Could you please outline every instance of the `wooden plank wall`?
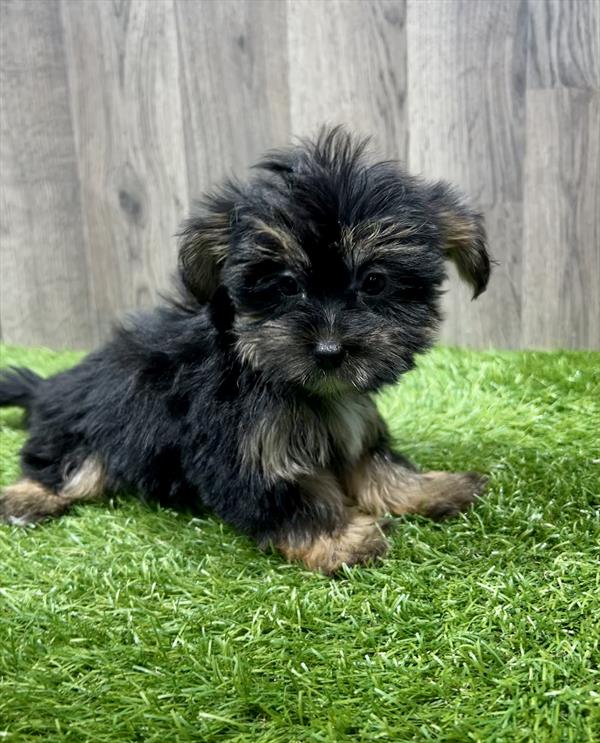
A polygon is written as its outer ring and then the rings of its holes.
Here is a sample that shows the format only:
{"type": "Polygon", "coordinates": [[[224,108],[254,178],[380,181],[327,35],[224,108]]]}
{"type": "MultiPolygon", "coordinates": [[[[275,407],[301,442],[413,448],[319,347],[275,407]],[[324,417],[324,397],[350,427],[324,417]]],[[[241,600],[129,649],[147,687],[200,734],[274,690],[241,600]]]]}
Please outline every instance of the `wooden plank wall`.
{"type": "Polygon", "coordinates": [[[446,300],[445,341],[472,347],[535,348],[600,348],[600,2],[587,0],[2,0],[0,103],[0,331],[5,342],[86,348],[104,339],[114,321],[126,311],[151,305],[166,287],[176,258],[174,234],[192,199],[225,174],[243,171],[265,148],[285,143],[291,134],[310,134],[323,122],[341,122],[372,136],[381,155],[403,159],[413,171],[457,182],[486,214],[492,251],[499,263],[488,292],[474,304],[452,276],[446,300]]]}

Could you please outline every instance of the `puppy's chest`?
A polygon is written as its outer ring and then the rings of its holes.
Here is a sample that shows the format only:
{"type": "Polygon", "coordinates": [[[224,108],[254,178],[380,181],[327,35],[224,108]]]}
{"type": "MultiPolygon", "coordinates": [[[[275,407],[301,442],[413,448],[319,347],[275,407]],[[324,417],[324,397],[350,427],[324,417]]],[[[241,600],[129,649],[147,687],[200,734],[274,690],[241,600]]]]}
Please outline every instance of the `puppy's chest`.
{"type": "Polygon", "coordinates": [[[375,443],[383,426],[374,404],[368,397],[357,396],[324,403],[320,408],[298,403],[283,406],[254,425],[244,440],[242,454],[247,464],[260,469],[267,479],[273,481],[280,479],[292,481],[301,476],[313,473],[318,469],[351,465],[358,460],[366,448],[375,443]]]}

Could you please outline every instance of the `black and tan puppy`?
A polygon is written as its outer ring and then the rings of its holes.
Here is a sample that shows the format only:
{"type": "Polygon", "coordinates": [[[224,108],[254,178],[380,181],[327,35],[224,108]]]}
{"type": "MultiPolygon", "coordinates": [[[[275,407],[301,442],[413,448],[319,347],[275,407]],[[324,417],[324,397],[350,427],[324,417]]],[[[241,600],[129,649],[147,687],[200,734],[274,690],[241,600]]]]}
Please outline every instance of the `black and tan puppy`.
{"type": "Polygon", "coordinates": [[[322,132],[316,140],[266,156],[247,185],[230,183],[204,201],[196,215],[185,224],[181,238],[179,272],[182,285],[180,298],[118,330],[111,341],[70,370],[45,380],[27,370],[5,371],[0,382],[0,404],[25,407],[30,433],[22,452],[23,479],[1,494],[0,513],[9,524],[27,524],[65,512],[72,504],[118,489],[130,489],[174,507],[205,507],[262,544],[276,546],[288,559],[302,560],[308,567],[330,573],[344,564],[362,563],[385,552],[387,544],[381,525],[385,514],[418,513],[440,518],[466,509],[483,488],[484,478],[474,473],[418,472],[407,460],[391,451],[388,434],[371,398],[373,392],[396,381],[432,343],[440,317],[438,303],[446,259],[453,260],[476,296],[485,289],[490,271],[482,221],[447,184],[424,184],[389,162],[369,163],[362,144],[338,128],[322,132]]]}

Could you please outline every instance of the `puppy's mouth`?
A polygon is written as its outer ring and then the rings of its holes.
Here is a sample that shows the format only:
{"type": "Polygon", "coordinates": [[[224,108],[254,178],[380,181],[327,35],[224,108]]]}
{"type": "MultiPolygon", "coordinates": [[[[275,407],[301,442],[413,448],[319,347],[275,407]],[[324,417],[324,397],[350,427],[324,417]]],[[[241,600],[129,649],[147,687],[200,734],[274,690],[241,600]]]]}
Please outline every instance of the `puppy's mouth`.
{"type": "Polygon", "coordinates": [[[313,360],[310,371],[303,380],[303,386],[313,392],[323,395],[337,395],[346,393],[351,390],[364,390],[369,388],[371,379],[365,358],[346,349],[340,350],[333,347],[324,358],[318,353],[313,353],[313,360]]]}
{"type": "Polygon", "coordinates": [[[306,378],[303,384],[304,388],[313,393],[323,396],[341,396],[352,390],[356,390],[357,386],[348,379],[337,370],[326,370],[317,369],[306,378]]]}

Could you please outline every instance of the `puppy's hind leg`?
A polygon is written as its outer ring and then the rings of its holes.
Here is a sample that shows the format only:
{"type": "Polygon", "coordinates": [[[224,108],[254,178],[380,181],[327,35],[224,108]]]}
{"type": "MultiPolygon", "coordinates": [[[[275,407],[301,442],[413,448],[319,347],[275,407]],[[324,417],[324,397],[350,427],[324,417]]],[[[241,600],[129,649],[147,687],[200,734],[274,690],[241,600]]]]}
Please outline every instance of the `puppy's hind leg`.
{"type": "Polygon", "coordinates": [[[376,515],[390,513],[394,515],[419,514],[438,520],[448,518],[467,510],[485,490],[488,478],[476,472],[461,472],[457,473],[432,471],[421,473],[412,469],[389,451],[366,456],[346,477],[346,487],[360,509],[376,515]]]}
{"type": "Polygon", "coordinates": [[[76,502],[94,500],[100,498],[104,492],[105,478],[104,468],[96,457],[88,457],[68,476],[58,492],[53,491],[34,479],[27,477],[4,489],[0,494],[0,519],[12,525],[24,526],[62,515],[76,502]]]}

